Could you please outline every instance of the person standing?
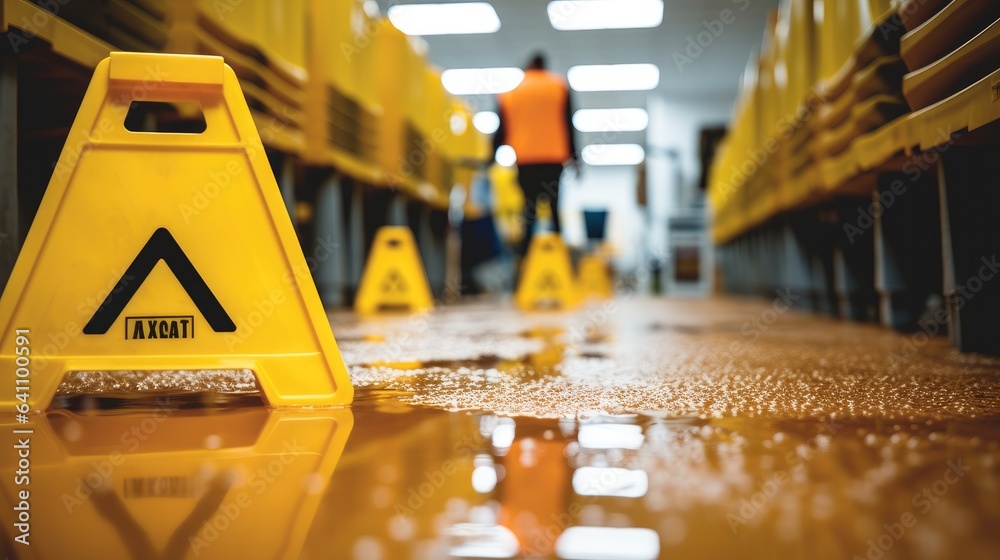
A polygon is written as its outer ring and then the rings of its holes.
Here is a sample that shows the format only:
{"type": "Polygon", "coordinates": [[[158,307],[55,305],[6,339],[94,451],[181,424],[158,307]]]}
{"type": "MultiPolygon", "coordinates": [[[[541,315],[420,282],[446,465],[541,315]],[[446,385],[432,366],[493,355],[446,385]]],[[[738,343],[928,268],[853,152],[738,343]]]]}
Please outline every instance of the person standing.
{"type": "Polygon", "coordinates": [[[545,56],[539,53],[534,55],[525,69],[523,81],[514,89],[498,97],[500,125],[494,137],[494,149],[507,144],[515,151],[518,173],[518,181],[524,194],[524,234],[520,252],[522,257],[527,253],[537,216],[537,203],[542,198],[547,199],[552,210],[553,232],[560,233],[558,202],[560,177],[567,162],[580,172],[572,121],[573,112],[569,87],[561,76],[548,71],[545,56]]]}

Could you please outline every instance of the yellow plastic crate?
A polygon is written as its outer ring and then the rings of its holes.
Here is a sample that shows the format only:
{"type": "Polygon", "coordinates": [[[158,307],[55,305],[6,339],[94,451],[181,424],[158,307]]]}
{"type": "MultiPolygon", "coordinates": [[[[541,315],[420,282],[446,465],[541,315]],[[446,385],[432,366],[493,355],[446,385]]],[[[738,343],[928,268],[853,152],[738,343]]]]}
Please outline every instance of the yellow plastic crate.
{"type": "Polygon", "coordinates": [[[370,48],[375,53],[380,76],[377,84],[378,98],[382,107],[382,117],[380,121],[378,133],[379,139],[378,160],[385,174],[386,181],[389,186],[405,191],[415,192],[416,188],[406,147],[407,111],[407,100],[414,92],[405,72],[406,68],[417,61],[408,37],[392,25],[388,19],[383,18],[377,22],[378,30],[373,37],[373,44],[370,48]]]}
{"type": "Polygon", "coordinates": [[[308,18],[309,31],[308,56],[309,82],[307,86],[306,159],[311,163],[331,166],[361,182],[378,185],[385,183],[384,171],[379,158],[379,121],[383,118],[382,101],[379,97],[378,80],[381,73],[378,66],[378,43],[382,27],[366,15],[362,0],[311,0],[308,18]]]}
{"type": "Polygon", "coordinates": [[[305,63],[305,29],[306,13],[304,0],[295,0],[278,4],[261,0],[244,0],[240,3],[205,0],[177,0],[170,2],[167,19],[170,23],[169,39],[165,52],[223,56],[235,72],[251,109],[251,114],[266,146],[297,156],[305,151],[305,90],[308,79],[305,63]]]}
{"type": "Polygon", "coordinates": [[[283,0],[279,3],[268,0],[244,0],[238,1],[196,0],[199,24],[206,29],[222,31],[225,40],[236,40],[242,43],[241,47],[250,55],[259,54],[279,70],[303,77],[307,58],[306,51],[307,21],[314,6],[310,6],[308,0],[283,0]]]}
{"type": "Polygon", "coordinates": [[[441,70],[434,66],[427,66],[424,73],[426,95],[424,108],[415,117],[417,127],[424,141],[421,147],[428,159],[424,179],[438,191],[438,196],[448,197],[451,185],[446,183],[447,165],[447,144],[454,140],[450,122],[451,108],[447,102],[448,95],[441,82],[441,70]]]}

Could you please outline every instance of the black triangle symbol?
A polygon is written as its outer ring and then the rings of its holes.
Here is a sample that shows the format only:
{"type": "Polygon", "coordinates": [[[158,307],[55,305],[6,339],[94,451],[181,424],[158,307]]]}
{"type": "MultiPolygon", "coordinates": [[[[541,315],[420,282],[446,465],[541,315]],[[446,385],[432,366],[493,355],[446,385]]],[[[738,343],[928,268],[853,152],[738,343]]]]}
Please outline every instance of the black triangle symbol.
{"type": "Polygon", "coordinates": [[[405,293],[407,289],[406,283],[398,271],[392,270],[385,279],[382,285],[382,292],[394,292],[405,293]]]}
{"type": "Polygon", "coordinates": [[[235,324],[222,306],[169,231],[165,228],[159,228],[153,234],[83,330],[83,334],[94,335],[105,334],[117,319],[158,262],[163,259],[206,320],[215,332],[236,332],[235,324]]]}
{"type": "Polygon", "coordinates": [[[541,291],[545,291],[549,290],[553,291],[557,291],[559,286],[558,282],[555,277],[551,274],[547,274],[543,276],[539,283],[538,289],[541,291]]]}

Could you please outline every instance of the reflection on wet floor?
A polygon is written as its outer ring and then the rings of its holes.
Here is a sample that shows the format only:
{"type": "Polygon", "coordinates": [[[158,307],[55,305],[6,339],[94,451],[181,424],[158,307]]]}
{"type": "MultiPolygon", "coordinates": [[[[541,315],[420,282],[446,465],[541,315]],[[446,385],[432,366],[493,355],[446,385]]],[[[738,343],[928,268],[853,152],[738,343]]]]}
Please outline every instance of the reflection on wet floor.
{"type": "Polygon", "coordinates": [[[30,531],[20,531],[11,515],[24,497],[12,495],[13,472],[3,478],[4,527],[30,535],[30,546],[13,545],[5,538],[6,554],[13,558],[121,558],[125,559],[186,558],[295,558],[350,433],[353,419],[351,409],[304,411],[271,411],[264,407],[184,409],[160,400],[116,414],[55,410],[27,425],[4,421],[5,439],[26,437],[11,430],[30,428],[30,531]]]}
{"type": "Polygon", "coordinates": [[[377,412],[376,400],[368,403],[374,415],[393,418],[366,422],[367,412],[357,409],[357,427],[328,493],[354,505],[347,510],[325,499],[306,544],[307,557],[323,558],[321,550],[334,550],[337,558],[616,558],[629,559],[737,557],[866,558],[875,542],[871,558],[996,558],[1000,540],[994,529],[1000,517],[1000,471],[997,467],[999,426],[991,420],[896,423],[874,420],[673,419],[659,415],[597,416],[584,419],[503,418],[490,414],[449,414],[417,408],[377,412]]]}
{"type": "MultiPolygon", "coordinates": [[[[335,315],[334,328],[358,390],[351,409],[287,411],[219,407],[234,395],[155,395],[155,407],[109,410],[122,396],[63,395],[68,409],[34,419],[32,545],[28,552],[8,544],[0,553],[33,558],[286,558],[347,559],[532,558],[649,560],[660,558],[819,558],[916,559],[1000,557],[1000,361],[953,353],[944,340],[921,343],[913,356],[903,357],[911,337],[789,313],[753,337],[740,331],[761,306],[751,303],[633,301],[582,328],[593,307],[574,314],[523,315],[486,306],[444,310],[426,317],[360,321],[335,315]]],[[[1,518],[8,533],[13,522],[9,472],[3,473],[1,518]]]]}

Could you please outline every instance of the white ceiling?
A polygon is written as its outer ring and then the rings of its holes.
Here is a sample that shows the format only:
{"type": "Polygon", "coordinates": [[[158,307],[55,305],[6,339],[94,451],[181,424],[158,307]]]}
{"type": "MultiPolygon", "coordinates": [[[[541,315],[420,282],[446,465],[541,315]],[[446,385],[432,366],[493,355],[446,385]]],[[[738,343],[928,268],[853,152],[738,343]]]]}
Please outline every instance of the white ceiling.
{"type": "MultiPolygon", "coordinates": [[[[529,55],[539,49],[549,54],[551,69],[564,73],[571,65],[652,62],[659,66],[662,75],[658,91],[669,97],[685,97],[710,98],[729,105],[735,97],[739,78],[752,51],[759,50],[768,12],[777,6],[779,0],[666,0],[663,25],[652,29],[578,31],[555,31],[546,16],[547,0],[492,0],[503,27],[495,34],[436,36],[427,37],[433,62],[444,68],[522,66],[529,55]],[[699,56],[679,72],[673,53],[687,56],[688,38],[697,39],[698,33],[707,30],[703,22],[719,19],[722,10],[731,10],[734,18],[699,56]]],[[[576,104],[581,107],[645,106],[647,92],[575,93],[576,104]]],[[[451,0],[378,0],[383,12],[391,5],[455,1],[451,0]]],[[[472,102],[483,108],[491,107],[492,100],[480,99],[472,102]]]]}

